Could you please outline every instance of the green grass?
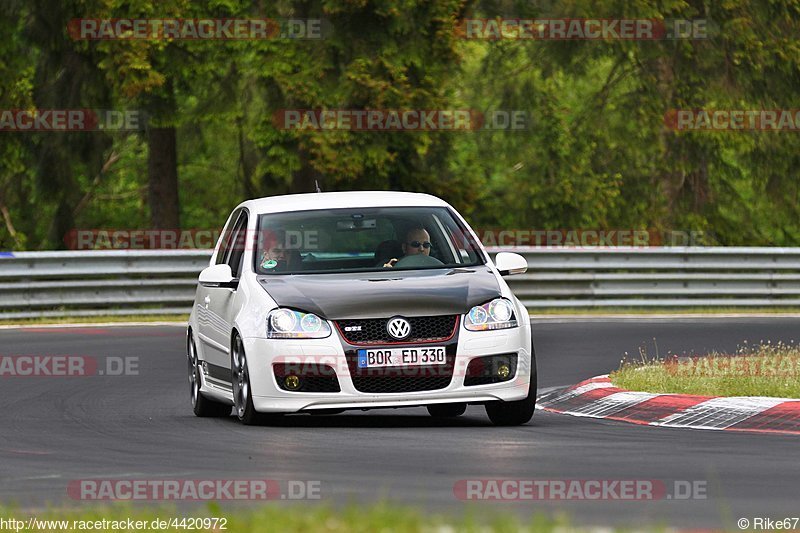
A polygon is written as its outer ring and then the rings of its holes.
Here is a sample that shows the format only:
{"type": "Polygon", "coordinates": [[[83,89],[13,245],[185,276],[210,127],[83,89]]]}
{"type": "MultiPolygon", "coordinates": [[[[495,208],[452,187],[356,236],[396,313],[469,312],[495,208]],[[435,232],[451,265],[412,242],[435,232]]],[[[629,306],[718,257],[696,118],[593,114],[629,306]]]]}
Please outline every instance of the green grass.
{"type": "MultiPolygon", "coordinates": [[[[513,514],[492,513],[467,511],[462,517],[454,518],[439,514],[427,514],[415,509],[382,503],[369,506],[352,506],[336,510],[329,507],[303,504],[291,505],[264,505],[221,509],[217,504],[194,508],[159,506],[140,507],[127,504],[41,510],[23,510],[0,506],[0,518],[26,521],[33,516],[39,521],[46,520],[69,521],[66,530],[52,525],[50,531],[79,531],[80,525],[74,521],[115,521],[140,520],[152,524],[152,520],[188,517],[201,518],[215,517],[226,520],[224,531],[234,532],[340,532],[344,533],[399,532],[444,532],[451,531],[478,532],[490,531],[507,532],[528,531],[532,532],[577,531],[581,529],[571,527],[565,518],[550,518],[539,513],[526,521],[521,521],[513,514]]],[[[188,531],[180,528],[168,528],[161,531],[188,531]]],[[[109,523],[99,530],[112,530],[109,523]]],[[[218,521],[216,531],[223,531],[218,521]]],[[[154,531],[149,526],[142,531],[154,531]]],[[[48,529],[43,525],[40,530],[48,529]]]]}
{"type": "Polygon", "coordinates": [[[793,344],[762,342],[755,346],[741,345],[734,354],[711,353],[703,357],[681,357],[671,355],[664,358],[649,358],[644,350],[640,350],[639,359],[630,360],[627,356],[622,361],[619,369],[609,375],[613,384],[624,389],[655,393],[674,393],[710,396],[763,396],[800,399],[800,346],[793,344]]]}

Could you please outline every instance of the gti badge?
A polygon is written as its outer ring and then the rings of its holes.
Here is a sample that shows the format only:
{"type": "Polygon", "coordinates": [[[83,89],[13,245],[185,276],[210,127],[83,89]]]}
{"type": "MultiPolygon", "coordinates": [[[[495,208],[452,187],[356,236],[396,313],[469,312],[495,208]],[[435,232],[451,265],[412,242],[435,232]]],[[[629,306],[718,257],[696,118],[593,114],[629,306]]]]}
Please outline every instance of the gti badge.
{"type": "Polygon", "coordinates": [[[389,335],[398,340],[406,339],[411,331],[411,325],[404,317],[394,317],[388,321],[386,328],[389,335]]]}

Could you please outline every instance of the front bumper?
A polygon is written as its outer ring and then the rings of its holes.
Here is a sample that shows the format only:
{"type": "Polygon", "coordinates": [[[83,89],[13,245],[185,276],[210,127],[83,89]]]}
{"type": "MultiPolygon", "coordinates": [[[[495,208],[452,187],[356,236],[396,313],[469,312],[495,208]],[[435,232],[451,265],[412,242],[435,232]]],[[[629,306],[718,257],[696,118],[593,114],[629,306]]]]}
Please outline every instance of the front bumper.
{"type": "Polygon", "coordinates": [[[381,393],[361,393],[354,384],[345,354],[347,343],[343,343],[336,329],[327,339],[282,339],[246,338],[242,340],[248,357],[251,386],[254,407],[261,412],[294,412],[321,409],[363,409],[387,407],[406,407],[439,403],[503,401],[521,400],[527,396],[531,377],[530,328],[529,323],[518,327],[504,330],[472,332],[459,325],[452,378],[447,386],[439,389],[415,392],[381,393]],[[336,393],[296,392],[284,390],[278,386],[273,370],[273,364],[287,361],[300,364],[307,363],[327,364],[335,369],[341,391],[336,393]],[[510,353],[517,353],[517,367],[515,376],[508,381],[492,384],[464,386],[465,370],[473,358],[510,353]]]}

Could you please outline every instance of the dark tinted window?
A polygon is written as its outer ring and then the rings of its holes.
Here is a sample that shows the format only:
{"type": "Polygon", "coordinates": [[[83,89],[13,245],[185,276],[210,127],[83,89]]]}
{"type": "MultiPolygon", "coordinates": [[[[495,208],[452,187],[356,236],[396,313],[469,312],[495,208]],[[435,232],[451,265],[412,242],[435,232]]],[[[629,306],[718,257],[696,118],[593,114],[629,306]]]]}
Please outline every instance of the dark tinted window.
{"type": "Polygon", "coordinates": [[[244,210],[240,216],[233,230],[226,262],[229,264],[234,277],[239,278],[241,273],[242,266],[242,262],[246,244],[247,228],[248,219],[247,214],[244,210]]]}
{"type": "Polygon", "coordinates": [[[234,227],[236,226],[242,211],[239,209],[234,212],[223,230],[221,237],[220,235],[221,243],[215,259],[215,264],[221,264],[226,263],[228,258],[231,240],[234,231],[234,227]]]}
{"type": "Polygon", "coordinates": [[[394,260],[397,269],[446,268],[472,266],[484,263],[479,248],[472,237],[447,208],[395,207],[389,208],[342,209],[266,214],[259,217],[255,263],[255,271],[262,274],[291,273],[322,273],[352,271],[384,270],[386,262],[394,260]]]}

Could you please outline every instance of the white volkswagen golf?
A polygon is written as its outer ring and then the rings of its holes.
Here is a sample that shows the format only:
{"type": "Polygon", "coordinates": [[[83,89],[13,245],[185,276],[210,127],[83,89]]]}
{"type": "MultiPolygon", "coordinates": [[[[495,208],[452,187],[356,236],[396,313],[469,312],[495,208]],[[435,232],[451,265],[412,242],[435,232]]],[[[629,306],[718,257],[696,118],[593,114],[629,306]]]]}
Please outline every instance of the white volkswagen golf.
{"type": "Polygon", "coordinates": [[[527,310],[511,292],[501,276],[525,272],[527,261],[518,254],[500,252],[492,261],[466,222],[447,202],[426,194],[391,192],[336,192],[279,196],[246,201],[233,210],[217,244],[209,266],[201,272],[187,334],[188,372],[194,413],[199,416],[230,416],[231,406],[243,424],[259,423],[279,414],[303,412],[331,413],[350,409],[425,406],[434,417],[454,417],[463,414],[468,404],[482,404],[494,425],[526,424],[533,416],[536,394],[536,365],[527,310]]]}

